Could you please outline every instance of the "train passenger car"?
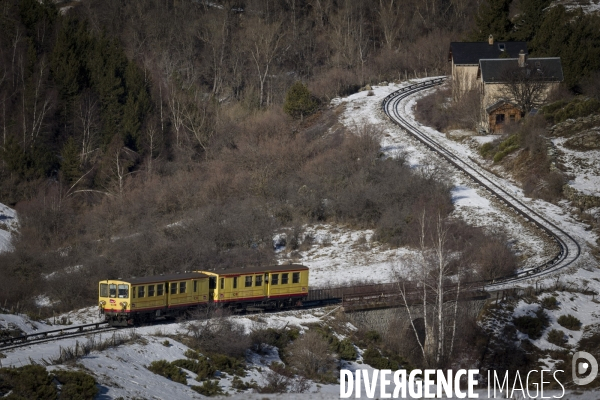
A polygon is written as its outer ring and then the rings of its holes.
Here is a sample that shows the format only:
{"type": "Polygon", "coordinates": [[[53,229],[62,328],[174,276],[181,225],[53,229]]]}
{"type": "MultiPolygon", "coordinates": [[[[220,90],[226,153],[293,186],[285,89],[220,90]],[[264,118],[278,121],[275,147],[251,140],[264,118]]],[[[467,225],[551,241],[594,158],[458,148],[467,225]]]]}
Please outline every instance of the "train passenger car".
{"type": "Polygon", "coordinates": [[[201,273],[194,272],[188,273],[153,276],[123,280],[108,280],[99,282],[99,302],[100,312],[105,315],[105,320],[113,326],[126,326],[154,320],[159,317],[171,317],[180,315],[191,308],[206,305],[209,300],[208,296],[209,290],[209,277],[201,273]]]}
{"type": "Polygon", "coordinates": [[[241,310],[251,307],[268,308],[281,308],[300,303],[308,294],[308,286],[309,276],[308,267],[300,265],[280,265],[265,267],[244,267],[240,268],[197,271],[209,276],[209,297],[214,303],[229,306],[241,310]]]}

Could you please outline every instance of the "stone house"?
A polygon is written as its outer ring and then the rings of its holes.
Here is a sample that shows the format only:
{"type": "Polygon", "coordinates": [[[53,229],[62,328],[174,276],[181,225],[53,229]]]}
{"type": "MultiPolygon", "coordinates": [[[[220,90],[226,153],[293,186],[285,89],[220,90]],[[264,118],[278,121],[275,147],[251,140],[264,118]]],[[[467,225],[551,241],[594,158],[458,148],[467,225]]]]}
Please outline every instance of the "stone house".
{"type": "Polygon", "coordinates": [[[530,58],[522,51],[517,58],[510,58],[480,59],[476,78],[481,100],[482,115],[481,128],[491,133],[500,131],[505,123],[517,122],[532,108],[537,107],[545,103],[549,93],[557,87],[563,80],[563,74],[561,62],[559,57],[530,58]]]}
{"type": "Polygon", "coordinates": [[[527,46],[526,42],[496,42],[491,34],[487,42],[451,42],[447,61],[451,61],[452,71],[452,95],[454,100],[458,100],[467,92],[478,88],[477,78],[479,67],[479,60],[484,59],[513,58],[518,56],[521,51],[527,53],[527,46]]]}

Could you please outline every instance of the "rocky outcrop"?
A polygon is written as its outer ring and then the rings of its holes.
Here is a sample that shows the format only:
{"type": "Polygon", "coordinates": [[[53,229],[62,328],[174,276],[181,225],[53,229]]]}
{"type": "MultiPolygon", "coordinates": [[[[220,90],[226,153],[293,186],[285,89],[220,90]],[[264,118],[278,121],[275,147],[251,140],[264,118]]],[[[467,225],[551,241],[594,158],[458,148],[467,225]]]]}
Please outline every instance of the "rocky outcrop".
{"type": "Polygon", "coordinates": [[[582,210],[587,210],[596,207],[600,207],[600,197],[589,195],[583,194],[570,186],[566,185],[563,188],[564,196],[575,206],[582,210]]]}
{"type": "Polygon", "coordinates": [[[589,150],[600,149],[600,126],[599,126],[592,129],[586,130],[569,139],[565,141],[564,146],[570,149],[575,150],[584,151],[589,150]]]}
{"type": "Polygon", "coordinates": [[[555,137],[570,137],[584,132],[588,130],[597,131],[600,127],[600,115],[595,114],[589,116],[576,119],[569,119],[561,123],[555,125],[550,128],[550,134],[555,137]]]}

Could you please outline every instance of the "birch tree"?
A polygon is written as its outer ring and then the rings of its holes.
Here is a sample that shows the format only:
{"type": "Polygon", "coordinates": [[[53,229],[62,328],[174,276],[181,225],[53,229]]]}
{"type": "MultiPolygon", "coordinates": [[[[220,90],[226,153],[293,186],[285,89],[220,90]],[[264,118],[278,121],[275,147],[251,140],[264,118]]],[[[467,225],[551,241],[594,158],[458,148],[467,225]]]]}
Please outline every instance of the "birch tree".
{"type": "Polygon", "coordinates": [[[410,322],[410,327],[415,336],[424,361],[428,367],[437,368],[444,366],[452,355],[456,335],[458,311],[458,299],[461,293],[461,270],[453,271],[451,267],[451,262],[454,256],[448,249],[448,238],[449,230],[445,222],[439,214],[435,221],[428,221],[423,211],[419,221],[419,252],[404,263],[405,272],[396,271],[396,278],[402,302],[407,312],[410,322]],[[421,307],[425,328],[425,339],[421,337],[414,322],[414,316],[421,307]]]}

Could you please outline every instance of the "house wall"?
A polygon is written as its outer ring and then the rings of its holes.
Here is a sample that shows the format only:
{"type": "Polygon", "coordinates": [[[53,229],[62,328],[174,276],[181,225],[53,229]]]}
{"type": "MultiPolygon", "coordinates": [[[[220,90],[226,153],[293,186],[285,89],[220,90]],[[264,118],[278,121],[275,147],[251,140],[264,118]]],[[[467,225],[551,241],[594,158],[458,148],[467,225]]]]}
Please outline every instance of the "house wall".
{"type": "MultiPolygon", "coordinates": [[[[478,81],[482,96],[481,106],[483,119],[482,122],[482,127],[491,132],[489,121],[485,109],[504,97],[502,92],[503,90],[504,84],[500,83],[483,83],[480,78],[478,81]]],[[[542,96],[545,100],[553,90],[558,87],[560,83],[556,82],[548,82],[542,96]]],[[[513,99],[505,99],[509,101],[513,101],[513,99]]]]}
{"type": "Polygon", "coordinates": [[[452,77],[453,81],[452,86],[453,96],[453,100],[458,100],[462,95],[470,90],[477,88],[477,79],[478,65],[456,65],[452,62],[452,77]]]}

